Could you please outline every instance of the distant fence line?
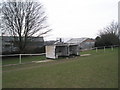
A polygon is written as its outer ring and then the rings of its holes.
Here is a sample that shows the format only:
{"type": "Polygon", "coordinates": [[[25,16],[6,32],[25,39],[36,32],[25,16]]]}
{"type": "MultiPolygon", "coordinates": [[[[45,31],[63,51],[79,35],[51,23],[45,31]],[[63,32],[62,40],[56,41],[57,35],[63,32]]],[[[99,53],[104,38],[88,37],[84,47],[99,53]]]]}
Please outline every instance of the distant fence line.
{"type": "Polygon", "coordinates": [[[105,51],[106,48],[111,48],[112,51],[114,49],[112,48],[119,47],[119,45],[111,45],[109,46],[103,46],[90,48],[86,49],[82,49],[81,51],[92,50],[96,50],[97,53],[98,49],[103,49],[105,51]]]}
{"type": "Polygon", "coordinates": [[[112,45],[108,46],[104,46],[94,47],[95,48],[102,48],[107,47],[105,48],[115,47],[119,47],[119,45],[112,45]]]}
{"type": "MultiPolygon", "coordinates": [[[[18,64],[22,64],[22,56],[36,56],[41,55],[39,56],[46,55],[46,53],[41,53],[39,54],[16,54],[4,55],[0,55],[0,57],[5,57],[14,56],[18,56],[19,60],[18,64]]],[[[106,46],[96,47],[88,49],[85,49],[88,50],[96,50],[97,53],[98,51],[98,49],[103,49],[105,53],[106,48],[111,48],[111,51],[113,51],[115,47],[119,47],[119,45],[113,45],[111,46],[106,46]]],[[[85,50],[81,50],[84,51],[85,51],[85,50]]]]}
{"type": "Polygon", "coordinates": [[[106,48],[111,48],[112,52],[114,47],[119,47],[119,45],[113,45],[111,46],[107,46],[95,47],[91,49],[96,49],[96,52],[98,52],[98,49],[103,49],[105,53],[106,48]]]}

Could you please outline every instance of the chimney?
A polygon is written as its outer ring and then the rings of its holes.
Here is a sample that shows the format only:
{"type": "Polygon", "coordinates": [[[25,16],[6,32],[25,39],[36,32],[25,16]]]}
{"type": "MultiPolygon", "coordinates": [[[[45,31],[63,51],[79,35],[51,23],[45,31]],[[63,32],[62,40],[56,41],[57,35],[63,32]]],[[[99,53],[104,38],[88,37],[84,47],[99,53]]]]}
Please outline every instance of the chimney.
{"type": "Polygon", "coordinates": [[[62,38],[61,37],[59,41],[62,42],[62,38]]]}

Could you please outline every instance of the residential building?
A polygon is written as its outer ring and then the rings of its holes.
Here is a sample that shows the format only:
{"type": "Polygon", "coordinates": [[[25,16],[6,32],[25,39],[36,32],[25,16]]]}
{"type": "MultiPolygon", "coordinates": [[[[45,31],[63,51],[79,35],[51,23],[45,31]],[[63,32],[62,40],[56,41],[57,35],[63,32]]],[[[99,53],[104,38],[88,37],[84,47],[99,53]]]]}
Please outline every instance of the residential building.
{"type": "Polygon", "coordinates": [[[95,40],[91,38],[73,38],[69,40],[65,43],[72,44],[76,44],[80,47],[78,48],[83,50],[84,49],[91,49],[93,46],[94,48],[95,40]]]}
{"type": "MultiPolygon", "coordinates": [[[[14,44],[14,37],[12,36],[3,36],[1,37],[0,35],[0,39],[2,39],[2,52],[3,54],[7,54],[14,53],[18,51],[18,49],[17,45],[14,44]]],[[[37,48],[43,47],[44,45],[44,41],[43,37],[31,37],[27,39],[29,39],[29,43],[28,41],[27,44],[26,50],[28,49],[32,49],[30,50],[37,48]]],[[[18,37],[16,37],[16,40],[18,40],[18,37]]]]}

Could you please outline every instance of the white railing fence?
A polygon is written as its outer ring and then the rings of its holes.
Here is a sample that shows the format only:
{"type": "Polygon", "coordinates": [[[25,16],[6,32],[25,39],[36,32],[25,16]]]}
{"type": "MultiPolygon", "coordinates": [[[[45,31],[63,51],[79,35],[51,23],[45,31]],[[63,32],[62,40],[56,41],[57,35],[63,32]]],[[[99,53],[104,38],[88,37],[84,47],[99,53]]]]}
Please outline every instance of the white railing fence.
{"type": "Polygon", "coordinates": [[[22,62],[22,56],[41,56],[46,54],[44,53],[40,53],[42,54],[19,54],[19,64],[23,63],[22,62]]]}
{"type": "Polygon", "coordinates": [[[103,50],[105,53],[106,49],[110,48],[111,50],[112,51],[113,51],[115,47],[119,47],[119,45],[114,45],[110,46],[104,46],[91,48],[91,50],[96,50],[97,53],[99,49],[103,49],[103,50]]]}
{"type": "MultiPolygon", "coordinates": [[[[22,62],[22,58],[28,56],[43,56],[47,53],[41,53],[39,54],[16,54],[4,55],[0,55],[0,57],[4,58],[2,59],[2,63],[4,63],[4,59],[6,56],[9,60],[9,57],[17,57],[15,59],[19,61],[18,62],[14,64],[10,63],[12,64],[9,63],[9,65],[22,64],[26,62],[22,62]],[[17,59],[17,58],[18,58],[19,59],[17,59]]],[[[3,64],[3,66],[7,66],[7,64],[3,64]]],[[[33,62],[31,61],[27,60],[29,61],[27,62],[33,62]]],[[[5,59],[5,61],[6,61],[6,60],[5,59]]],[[[34,61],[34,60],[33,59],[33,61],[34,61]]],[[[11,60],[11,62],[12,62],[12,61],[11,60]]]]}
{"type": "Polygon", "coordinates": [[[99,49],[99,52],[101,48],[105,53],[106,49],[110,48],[108,49],[112,49],[110,50],[113,51],[115,47],[119,47],[119,45],[114,45],[110,46],[103,46],[90,48],[84,49],[79,50],[82,51],[95,50],[97,53],[99,49]]]}

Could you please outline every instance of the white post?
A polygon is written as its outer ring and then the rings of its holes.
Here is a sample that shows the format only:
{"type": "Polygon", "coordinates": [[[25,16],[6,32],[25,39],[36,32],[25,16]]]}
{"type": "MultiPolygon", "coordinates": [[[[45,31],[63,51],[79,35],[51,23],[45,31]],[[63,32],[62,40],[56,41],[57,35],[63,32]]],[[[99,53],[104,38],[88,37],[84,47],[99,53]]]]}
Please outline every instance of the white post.
{"type": "Polygon", "coordinates": [[[21,54],[19,54],[19,64],[21,64],[21,54]]]}
{"type": "Polygon", "coordinates": [[[96,48],[96,53],[97,51],[97,46],[96,48]]]}
{"type": "Polygon", "coordinates": [[[104,47],[104,53],[105,51],[105,45],[104,47]]]}
{"type": "Polygon", "coordinates": [[[113,51],[113,46],[111,46],[111,50],[113,51]]]}

